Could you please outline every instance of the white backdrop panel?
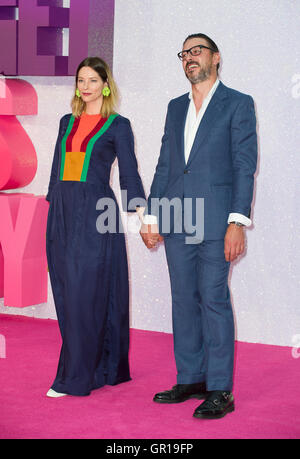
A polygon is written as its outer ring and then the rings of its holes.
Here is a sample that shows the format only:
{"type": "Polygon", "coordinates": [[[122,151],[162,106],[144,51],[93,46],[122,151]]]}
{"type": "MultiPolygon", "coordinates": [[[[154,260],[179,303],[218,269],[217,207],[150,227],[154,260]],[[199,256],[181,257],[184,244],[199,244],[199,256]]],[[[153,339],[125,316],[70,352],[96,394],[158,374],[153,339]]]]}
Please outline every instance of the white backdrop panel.
{"type": "MultiPolygon", "coordinates": [[[[300,1],[280,0],[229,0],[116,0],[114,74],[122,95],[120,112],[131,120],[136,142],[136,152],[145,189],[148,195],[159,152],[168,100],[190,90],[176,54],[189,33],[203,32],[210,36],[219,46],[222,56],[220,77],[224,84],[253,96],[256,105],[259,139],[259,159],[254,200],[253,225],[247,232],[248,253],[231,267],[230,284],[237,328],[237,340],[292,346],[294,337],[300,334],[300,321],[299,302],[300,240],[298,220],[300,213],[299,195],[300,93],[300,1]]],[[[135,216],[123,217],[128,224],[127,241],[131,283],[131,327],[168,332],[172,332],[171,303],[168,273],[163,245],[151,252],[145,248],[136,232],[137,220],[135,216]]],[[[59,117],[68,112],[73,86],[73,78],[29,77],[39,95],[39,114],[35,117],[20,117],[21,122],[31,137],[38,152],[39,165],[37,174],[32,184],[22,190],[39,194],[46,192],[59,117]]],[[[6,308],[0,300],[0,312],[29,315],[45,318],[56,318],[50,286],[49,301],[45,304],[22,309],[6,308]]],[[[112,174],[112,185],[118,195],[118,168],[116,163],[112,174]]]]}

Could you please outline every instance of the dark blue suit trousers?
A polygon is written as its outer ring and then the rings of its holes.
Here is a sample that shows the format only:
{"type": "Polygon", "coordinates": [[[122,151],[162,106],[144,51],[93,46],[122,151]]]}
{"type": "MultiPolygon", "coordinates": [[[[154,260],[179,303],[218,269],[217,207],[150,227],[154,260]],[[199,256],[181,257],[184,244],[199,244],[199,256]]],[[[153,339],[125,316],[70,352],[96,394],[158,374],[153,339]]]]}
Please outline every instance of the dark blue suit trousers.
{"type": "Polygon", "coordinates": [[[169,269],[172,293],[172,309],[175,357],[177,369],[177,384],[189,384],[206,381],[207,390],[231,390],[233,382],[234,342],[234,322],[229,291],[227,283],[230,263],[225,261],[224,252],[224,240],[203,241],[199,244],[185,244],[185,237],[165,237],[165,247],[169,269]]]}

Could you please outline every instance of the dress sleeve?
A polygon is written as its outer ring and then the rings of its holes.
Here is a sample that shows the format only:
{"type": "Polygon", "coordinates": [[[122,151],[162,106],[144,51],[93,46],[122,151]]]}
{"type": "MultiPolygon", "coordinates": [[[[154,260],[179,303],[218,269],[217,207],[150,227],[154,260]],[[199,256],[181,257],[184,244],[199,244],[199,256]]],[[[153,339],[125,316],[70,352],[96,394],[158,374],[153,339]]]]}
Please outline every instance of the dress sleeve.
{"type": "Polygon", "coordinates": [[[134,149],[134,141],[133,134],[129,120],[120,116],[115,139],[115,145],[118,162],[119,172],[119,177],[122,199],[122,206],[124,211],[128,212],[132,212],[136,211],[136,207],[145,207],[146,203],[145,195],[141,179],[138,171],[138,167],[134,149]]]}

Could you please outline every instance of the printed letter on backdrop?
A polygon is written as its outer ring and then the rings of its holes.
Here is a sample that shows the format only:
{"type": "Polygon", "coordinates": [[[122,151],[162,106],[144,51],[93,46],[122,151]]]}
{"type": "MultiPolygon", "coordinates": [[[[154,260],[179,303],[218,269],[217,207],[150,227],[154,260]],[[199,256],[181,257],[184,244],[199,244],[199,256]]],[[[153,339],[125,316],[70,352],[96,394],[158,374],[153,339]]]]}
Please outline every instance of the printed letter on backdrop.
{"type": "MultiPolygon", "coordinates": [[[[4,305],[14,307],[21,307],[47,302],[47,268],[45,244],[46,225],[48,209],[48,204],[43,196],[37,196],[21,193],[2,193],[0,195],[0,296],[4,296],[4,305]]],[[[37,96],[35,90],[28,82],[17,79],[8,79],[0,78],[0,190],[16,189],[28,185],[34,178],[37,167],[37,159],[34,147],[29,137],[15,115],[32,115],[37,113],[37,96]]]]}
{"type": "Polygon", "coordinates": [[[65,8],[63,0],[0,0],[0,43],[1,49],[0,72],[6,75],[38,75],[53,76],[74,75],[79,62],[88,56],[100,56],[112,67],[113,59],[114,9],[115,0],[70,0],[70,6],[65,8]]]}
{"type": "Polygon", "coordinates": [[[43,196],[36,196],[28,194],[16,193],[0,193],[0,214],[1,218],[0,227],[0,238],[4,261],[3,266],[5,274],[4,279],[4,305],[14,307],[25,307],[30,305],[39,304],[47,301],[47,288],[48,278],[45,245],[46,224],[48,211],[48,204],[43,196]]]}

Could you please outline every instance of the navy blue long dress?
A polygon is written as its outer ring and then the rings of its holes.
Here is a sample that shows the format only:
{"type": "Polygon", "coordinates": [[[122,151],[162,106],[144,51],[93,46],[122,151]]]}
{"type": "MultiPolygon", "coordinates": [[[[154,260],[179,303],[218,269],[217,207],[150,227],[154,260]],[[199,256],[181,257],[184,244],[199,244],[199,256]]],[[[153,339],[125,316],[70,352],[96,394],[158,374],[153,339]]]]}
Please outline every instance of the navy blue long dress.
{"type": "MultiPolygon", "coordinates": [[[[88,395],[90,391],[108,384],[113,385],[131,380],[128,360],[129,340],[129,294],[127,258],[124,234],[119,231],[119,213],[115,196],[109,184],[112,163],[117,156],[119,169],[121,190],[127,190],[127,202],[134,198],[146,199],[138,171],[134,148],[133,136],[129,120],[119,115],[113,115],[107,119],[99,118],[91,131],[85,136],[78,151],[72,151],[72,143],[82,126],[88,115],[76,118],[69,114],[61,119],[52,167],[48,193],[46,198],[50,203],[47,227],[47,254],[49,271],[53,294],[62,340],[62,344],[56,377],[51,387],[57,392],[73,395],[88,395]],[[109,198],[116,206],[116,231],[99,232],[96,225],[99,216],[108,209],[102,205],[96,209],[97,203],[102,198],[109,198]]],[[[124,211],[135,211],[135,204],[131,210],[128,206],[124,211]]]]}

